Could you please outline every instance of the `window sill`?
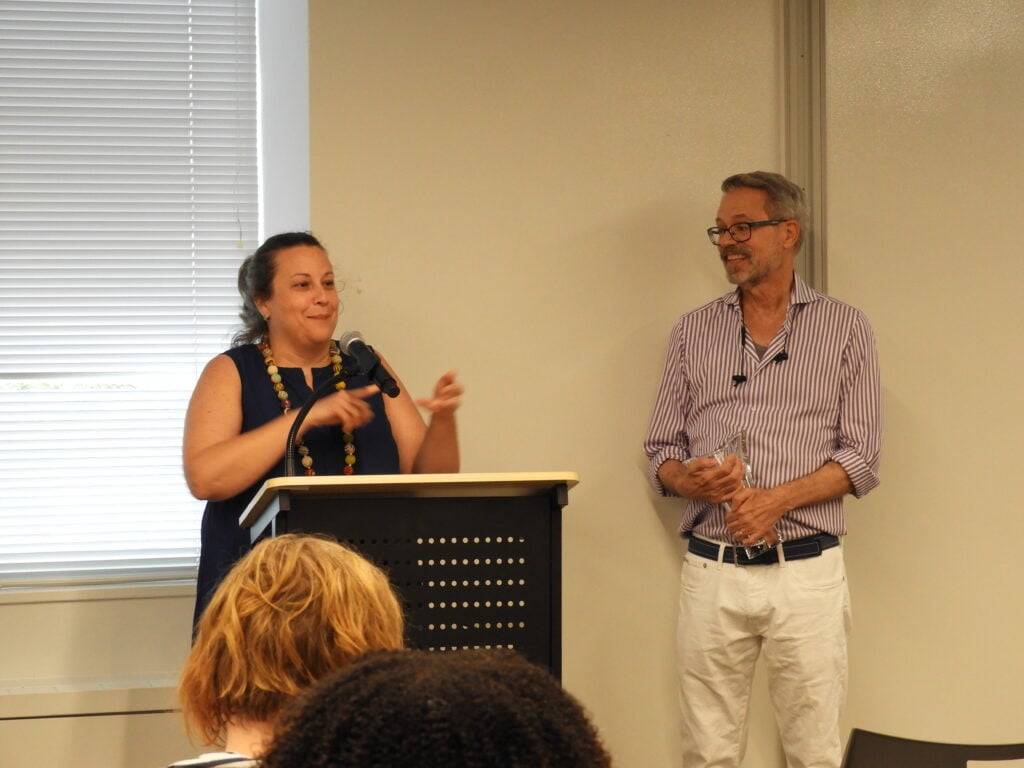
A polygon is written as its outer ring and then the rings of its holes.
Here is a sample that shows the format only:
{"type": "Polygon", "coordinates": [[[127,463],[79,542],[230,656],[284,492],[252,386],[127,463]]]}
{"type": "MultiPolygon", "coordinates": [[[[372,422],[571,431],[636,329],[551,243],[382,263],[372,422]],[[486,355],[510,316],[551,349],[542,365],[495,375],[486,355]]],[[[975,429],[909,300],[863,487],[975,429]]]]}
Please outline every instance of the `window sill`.
{"type": "Polygon", "coordinates": [[[177,679],[165,678],[86,680],[53,684],[8,684],[0,687],[0,721],[7,720],[172,711],[177,709],[175,691],[177,679]]]}
{"type": "Polygon", "coordinates": [[[195,597],[195,580],[169,580],[167,581],[79,585],[62,585],[4,586],[0,587],[0,605],[18,605],[48,603],[65,603],[98,601],[166,598],[195,597]]]}

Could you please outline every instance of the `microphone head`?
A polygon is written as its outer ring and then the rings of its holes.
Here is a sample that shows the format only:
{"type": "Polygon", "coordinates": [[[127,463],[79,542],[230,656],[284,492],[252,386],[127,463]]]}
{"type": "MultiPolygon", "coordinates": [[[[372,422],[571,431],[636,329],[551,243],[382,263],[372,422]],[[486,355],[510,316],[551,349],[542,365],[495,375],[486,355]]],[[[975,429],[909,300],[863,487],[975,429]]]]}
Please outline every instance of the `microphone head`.
{"type": "Polygon", "coordinates": [[[734,385],[734,387],[738,385],[747,381],[747,377],[742,374],[737,374],[732,376],[732,380],[734,385]]]}
{"type": "Polygon", "coordinates": [[[352,343],[359,342],[366,346],[366,343],[360,331],[351,330],[344,333],[339,340],[339,345],[342,352],[346,354],[350,354],[350,347],[352,343]]]}
{"type": "Polygon", "coordinates": [[[780,363],[785,361],[789,359],[788,352],[784,350],[778,354],[772,359],[776,363],[780,363]]]}

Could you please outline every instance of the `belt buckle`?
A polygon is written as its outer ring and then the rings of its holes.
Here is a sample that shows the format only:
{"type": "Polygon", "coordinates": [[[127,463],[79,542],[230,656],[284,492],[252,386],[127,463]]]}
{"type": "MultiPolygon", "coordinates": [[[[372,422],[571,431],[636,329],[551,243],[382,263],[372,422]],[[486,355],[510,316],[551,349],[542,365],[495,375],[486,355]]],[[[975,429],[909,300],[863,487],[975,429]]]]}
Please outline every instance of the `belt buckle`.
{"type": "Polygon", "coordinates": [[[734,564],[745,566],[759,564],[758,559],[775,548],[768,545],[765,539],[762,538],[751,546],[739,546],[733,548],[733,556],[734,564]],[[741,553],[745,556],[746,560],[741,562],[739,558],[741,553]]]}
{"type": "Polygon", "coordinates": [[[761,549],[751,556],[750,552],[754,548],[749,548],[742,545],[732,547],[733,555],[733,562],[735,565],[746,566],[758,564],[757,559],[761,555],[768,549],[761,549]]]}
{"type": "Polygon", "coordinates": [[[742,546],[732,547],[733,551],[733,565],[745,567],[755,564],[755,559],[747,557],[743,547],[742,546]]]}

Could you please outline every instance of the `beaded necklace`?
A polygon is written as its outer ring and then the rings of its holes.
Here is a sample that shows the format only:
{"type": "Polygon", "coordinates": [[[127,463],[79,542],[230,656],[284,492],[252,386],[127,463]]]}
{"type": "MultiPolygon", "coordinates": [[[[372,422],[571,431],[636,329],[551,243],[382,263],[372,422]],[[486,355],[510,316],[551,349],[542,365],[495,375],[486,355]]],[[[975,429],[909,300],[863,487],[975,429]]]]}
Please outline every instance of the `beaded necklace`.
{"type": "MultiPolygon", "coordinates": [[[[289,396],[284,387],[280,373],[268,342],[265,338],[259,343],[258,347],[262,353],[268,374],[283,412],[287,414],[291,407],[289,396]]],[[[347,475],[353,474],[356,461],[355,438],[353,434],[342,430],[343,448],[345,455],[343,473],[347,475]]],[[[296,443],[296,449],[301,457],[301,463],[307,476],[315,475],[313,468],[313,458],[310,454],[308,447],[302,444],[300,437],[296,443]]],[[[332,339],[330,343],[330,357],[334,377],[342,371],[342,358],[336,342],[332,339]]],[[[346,389],[346,381],[340,381],[335,384],[336,391],[346,389]]]]}

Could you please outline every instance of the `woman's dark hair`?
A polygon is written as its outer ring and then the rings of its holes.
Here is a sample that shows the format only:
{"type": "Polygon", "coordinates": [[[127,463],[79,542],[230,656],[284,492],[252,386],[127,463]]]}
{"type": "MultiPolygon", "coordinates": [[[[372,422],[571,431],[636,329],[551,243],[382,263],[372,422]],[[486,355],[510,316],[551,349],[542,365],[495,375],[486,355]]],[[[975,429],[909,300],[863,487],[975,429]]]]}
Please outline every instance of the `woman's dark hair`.
{"type": "Polygon", "coordinates": [[[607,768],[612,762],[580,703],[563,689],[550,673],[511,651],[470,650],[445,652],[410,651],[372,652],[312,687],[287,709],[277,738],[264,758],[263,768],[539,768],[607,768]]]}
{"type": "Polygon", "coordinates": [[[242,301],[242,305],[239,315],[244,326],[232,337],[232,347],[255,342],[267,334],[266,321],[256,306],[255,300],[270,297],[272,284],[276,271],[276,255],[279,251],[298,246],[312,246],[326,251],[316,237],[308,232],[289,232],[271,236],[252,254],[245,259],[240,266],[238,276],[238,288],[242,301]]]}

